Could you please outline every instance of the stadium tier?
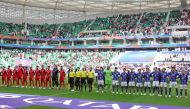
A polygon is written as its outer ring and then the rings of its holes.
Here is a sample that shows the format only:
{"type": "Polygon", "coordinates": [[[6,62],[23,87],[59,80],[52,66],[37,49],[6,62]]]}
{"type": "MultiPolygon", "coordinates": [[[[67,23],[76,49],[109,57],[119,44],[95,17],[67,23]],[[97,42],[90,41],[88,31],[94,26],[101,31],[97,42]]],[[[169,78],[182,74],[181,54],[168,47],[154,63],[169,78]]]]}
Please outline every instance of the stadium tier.
{"type": "MultiPolygon", "coordinates": [[[[186,9],[182,10],[178,10],[165,12],[149,13],[145,12],[145,13],[126,15],[121,14],[119,15],[115,15],[103,18],[102,17],[98,17],[95,19],[89,20],[85,20],[78,22],[71,23],[55,24],[45,24],[39,25],[29,24],[22,23],[24,24],[7,23],[1,22],[0,25],[0,34],[4,35],[5,36],[11,35],[20,36],[24,36],[36,38],[50,38],[54,37],[59,38],[70,38],[91,37],[101,37],[102,35],[111,36],[115,35],[124,36],[147,36],[154,35],[167,34],[171,34],[171,30],[169,33],[166,28],[166,27],[171,26],[189,26],[190,24],[190,10],[186,9]],[[102,32],[97,32],[101,30],[106,30],[102,32]]],[[[189,31],[189,28],[186,29],[189,31]]]]}
{"type": "Polygon", "coordinates": [[[189,42],[190,31],[189,27],[190,11],[188,8],[183,10],[177,10],[162,12],[144,12],[137,14],[122,14],[105,17],[97,17],[94,19],[84,20],[77,22],[72,23],[54,24],[30,24],[25,22],[21,24],[0,22],[0,39],[1,37],[0,46],[2,47],[6,47],[10,46],[20,48],[37,48],[60,49],[79,49],[84,48],[88,49],[97,48],[149,48],[150,45],[152,48],[169,47],[185,47],[189,46],[190,40],[189,42]]]}
{"type": "Polygon", "coordinates": [[[1,67],[4,66],[9,67],[7,66],[12,66],[12,68],[21,64],[24,66],[31,66],[36,69],[36,66],[40,66],[44,65],[46,67],[49,65],[53,66],[55,64],[59,66],[63,65],[65,70],[66,69],[71,66],[75,68],[82,66],[90,67],[91,66],[98,67],[96,66],[101,66],[106,67],[107,65],[112,66],[119,66],[123,64],[143,64],[150,65],[154,66],[153,63],[159,65],[165,63],[178,64],[182,63],[187,65],[190,61],[189,57],[190,55],[190,54],[189,50],[177,48],[171,51],[160,51],[125,51],[127,52],[119,50],[113,51],[99,51],[71,50],[65,51],[67,50],[41,50],[23,49],[25,50],[19,49],[1,49],[0,52],[1,58],[0,56],[1,67]]]}
{"type": "Polygon", "coordinates": [[[32,66],[35,68],[38,64],[38,66],[45,65],[46,68],[48,65],[52,65],[56,64],[60,66],[60,65],[64,65],[65,68],[67,68],[70,66],[80,67],[81,66],[92,66],[105,65],[110,64],[110,61],[111,59],[119,54],[119,51],[113,52],[108,51],[106,52],[102,51],[104,52],[90,52],[86,51],[81,52],[77,50],[75,51],[67,51],[69,52],[62,51],[44,50],[27,50],[11,49],[13,50],[6,49],[2,49],[1,52],[1,59],[0,59],[2,67],[3,66],[13,66],[17,65],[22,64],[26,66],[32,66]]]}

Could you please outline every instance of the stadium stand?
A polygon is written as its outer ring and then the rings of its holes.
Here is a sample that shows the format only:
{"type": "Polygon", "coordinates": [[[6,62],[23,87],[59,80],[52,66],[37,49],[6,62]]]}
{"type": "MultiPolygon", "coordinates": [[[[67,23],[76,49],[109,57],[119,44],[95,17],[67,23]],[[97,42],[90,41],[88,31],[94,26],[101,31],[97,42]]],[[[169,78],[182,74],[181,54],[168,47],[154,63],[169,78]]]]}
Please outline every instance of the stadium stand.
{"type": "MultiPolygon", "coordinates": [[[[110,32],[105,34],[111,36],[115,35],[126,36],[143,36],[152,35],[167,34],[166,27],[167,26],[186,25],[190,25],[190,10],[187,9],[183,10],[175,10],[167,12],[147,13],[136,14],[128,15],[121,15],[123,14],[110,16],[104,18],[100,17],[98,17],[94,20],[85,20],[78,22],[71,23],[57,24],[45,24],[41,25],[27,24],[17,24],[0,22],[0,34],[1,34],[5,36],[10,35],[23,36],[27,36],[35,38],[68,38],[85,37],[85,34],[81,34],[85,31],[109,30],[110,32]]],[[[100,37],[101,35],[102,34],[96,33],[94,33],[93,37],[100,37]]]]}
{"type": "Polygon", "coordinates": [[[142,59],[142,63],[146,63],[147,64],[155,62],[159,64],[160,62],[164,63],[165,62],[177,63],[190,62],[189,58],[190,54],[189,50],[179,50],[180,48],[172,50],[173,51],[166,51],[168,50],[154,52],[148,51],[140,51],[121,52],[120,50],[112,51],[95,51],[67,50],[42,50],[22,49],[8,49],[2,48],[0,51],[0,62],[5,64],[2,65],[8,67],[9,65],[13,67],[21,62],[21,60],[27,60],[23,63],[21,64],[28,66],[29,64],[35,68],[37,66],[45,65],[46,68],[49,65],[53,65],[55,64],[59,66],[63,65],[66,68],[73,66],[73,67],[86,66],[91,66],[98,67],[96,66],[114,65],[118,65],[121,63],[131,63],[129,64],[141,63],[142,59]],[[31,64],[30,62],[29,60],[31,60],[31,64]],[[141,54],[144,53],[143,55],[141,54]]]}
{"type": "Polygon", "coordinates": [[[65,51],[41,50],[30,50],[8,49],[1,49],[0,53],[1,55],[0,61],[4,63],[5,66],[9,66],[7,65],[13,66],[19,64],[15,61],[17,61],[17,59],[28,59],[32,60],[31,66],[32,65],[35,69],[36,65],[41,66],[42,64],[46,66],[47,68],[47,65],[52,65],[56,64],[60,66],[61,65],[63,65],[68,68],[68,67],[73,66],[77,67],[82,66],[92,66],[105,65],[110,64],[110,60],[115,56],[119,55],[119,51],[115,51],[109,52],[111,51],[104,52],[106,51],[94,52],[77,51],[79,50],[73,51],[65,51]]]}
{"type": "Polygon", "coordinates": [[[142,35],[156,35],[161,34],[161,29],[162,31],[165,21],[166,23],[166,18],[167,14],[166,12],[163,12],[159,13],[145,13],[142,18],[141,17],[140,23],[138,27],[139,27],[138,31],[142,33],[144,34],[142,35]]]}
{"type": "Polygon", "coordinates": [[[186,9],[182,11],[177,10],[173,11],[171,11],[170,15],[169,24],[170,26],[181,25],[189,25],[190,23],[190,19],[189,21],[190,15],[190,10],[186,10],[186,9]]]}

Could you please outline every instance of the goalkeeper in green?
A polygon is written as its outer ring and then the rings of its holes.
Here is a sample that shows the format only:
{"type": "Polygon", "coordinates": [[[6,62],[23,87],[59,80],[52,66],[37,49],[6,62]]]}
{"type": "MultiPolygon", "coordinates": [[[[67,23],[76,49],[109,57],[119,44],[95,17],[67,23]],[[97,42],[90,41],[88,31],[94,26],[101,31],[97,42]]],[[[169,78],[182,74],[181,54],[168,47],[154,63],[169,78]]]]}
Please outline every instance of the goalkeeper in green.
{"type": "Polygon", "coordinates": [[[109,89],[110,89],[112,82],[112,71],[110,70],[110,66],[107,66],[107,69],[104,71],[105,75],[105,84],[108,90],[109,89]]]}

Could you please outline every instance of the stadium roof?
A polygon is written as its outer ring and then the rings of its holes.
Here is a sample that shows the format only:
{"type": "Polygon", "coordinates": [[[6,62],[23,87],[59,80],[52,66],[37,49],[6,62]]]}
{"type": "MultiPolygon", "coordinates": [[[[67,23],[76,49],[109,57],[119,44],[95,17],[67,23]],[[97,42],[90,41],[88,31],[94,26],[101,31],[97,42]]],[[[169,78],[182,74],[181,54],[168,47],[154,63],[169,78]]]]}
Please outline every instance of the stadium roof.
{"type": "Polygon", "coordinates": [[[35,20],[39,19],[43,20],[60,19],[75,19],[80,17],[89,16],[100,14],[104,15],[110,13],[119,13],[126,12],[124,13],[131,12],[137,12],[151,10],[161,10],[166,9],[180,8],[189,7],[190,3],[190,0],[0,0],[0,16],[11,18],[22,19],[22,18],[35,20]]]}
{"type": "Polygon", "coordinates": [[[190,0],[0,0],[3,2],[20,5],[24,5],[27,6],[44,8],[51,9],[66,10],[70,11],[89,12],[101,12],[120,11],[127,11],[132,10],[147,9],[151,9],[158,8],[162,9],[163,8],[174,7],[178,7],[182,5],[182,3],[185,3],[185,5],[189,4],[190,0]]]}

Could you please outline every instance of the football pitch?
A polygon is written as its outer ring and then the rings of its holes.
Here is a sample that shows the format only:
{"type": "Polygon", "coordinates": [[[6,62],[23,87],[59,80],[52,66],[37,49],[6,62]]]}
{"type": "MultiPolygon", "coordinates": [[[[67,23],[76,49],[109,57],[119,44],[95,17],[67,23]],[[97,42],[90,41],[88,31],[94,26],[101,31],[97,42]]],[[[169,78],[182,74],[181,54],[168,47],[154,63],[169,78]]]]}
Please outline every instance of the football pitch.
{"type": "MultiPolygon", "coordinates": [[[[117,94],[113,94],[111,93],[111,89],[105,89],[107,90],[103,93],[99,92],[98,94],[96,91],[96,85],[94,88],[93,92],[88,92],[88,87],[86,92],[83,90],[82,92],[78,91],[72,92],[70,91],[68,85],[65,88],[56,90],[57,89],[48,89],[30,88],[23,88],[9,87],[1,86],[0,89],[0,93],[22,94],[32,95],[43,96],[53,97],[66,98],[74,98],[90,100],[99,100],[115,102],[123,102],[139,104],[158,105],[170,106],[189,107],[190,107],[190,97],[189,95],[190,93],[188,93],[188,98],[176,98],[175,95],[175,91],[173,88],[172,93],[172,97],[170,98],[167,97],[167,98],[164,96],[160,97],[156,96],[158,95],[150,96],[147,94],[146,96],[142,95],[135,95],[117,94]]],[[[31,107],[24,107],[21,109],[31,109],[38,108],[43,109],[48,107],[33,106],[31,107]]],[[[52,108],[54,107],[49,107],[48,108],[52,108]]],[[[190,87],[188,88],[189,90],[190,88],[190,87]]]]}

